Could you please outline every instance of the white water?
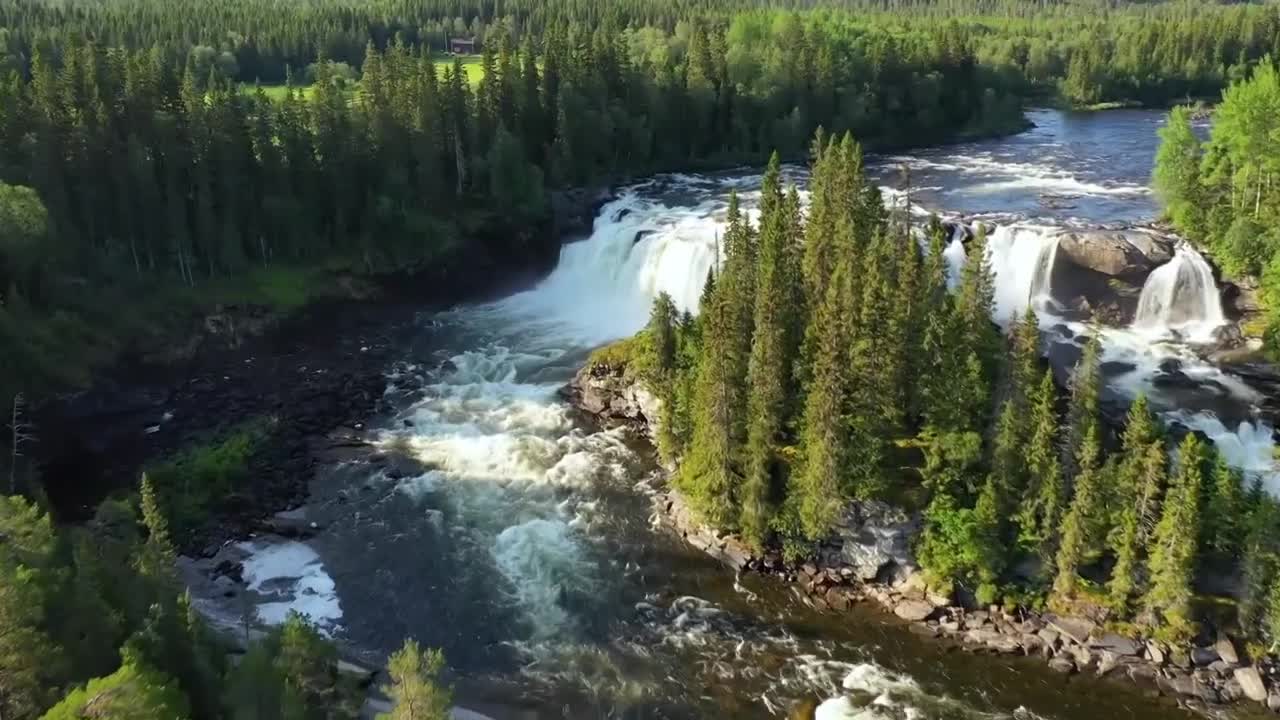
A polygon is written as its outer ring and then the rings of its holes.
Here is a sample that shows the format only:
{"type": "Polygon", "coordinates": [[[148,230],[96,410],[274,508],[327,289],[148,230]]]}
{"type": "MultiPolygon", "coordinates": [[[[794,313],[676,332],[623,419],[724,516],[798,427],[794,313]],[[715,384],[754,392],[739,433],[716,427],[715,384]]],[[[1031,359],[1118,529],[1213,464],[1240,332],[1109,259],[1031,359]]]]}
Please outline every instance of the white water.
{"type": "Polygon", "coordinates": [[[298,613],[327,635],[336,628],[342,612],[333,579],[327,574],[316,551],[301,542],[289,541],[277,544],[246,542],[239,545],[248,555],[243,564],[243,576],[248,589],[272,600],[257,605],[256,612],[258,620],[268,625],[282,624],[291,613],[298,613]]]}
{"type": "Polygon", "coordinates": [[[1151,273],[1143,287],[1136,316],[1133,325],[1136,330],[1159,337],[1175,332],[1195,342],[1208,342],[1212,340],[1213,332],[1225,323],[1220,294],[1210,266],[1198,252],[1189,246],[1183,245],[1177,248],[1174,258],[1151,273]]]}
{"type": "Polygon", "coordinates": [[[1171,261],[1152,272],[1142,290],[1137,317],[1130,328],[1093,327],[1059,317],[1052,293],[1051,279],[1061,232],[1056,227],[1018,223],[1001,225],[987,237],[987,253],[996,279],[995,298],[996,320],[1005,325],[1031,305],[1037,311],[1041,327],[1053,341],[1058,328],[1066,327],[1076,336],[1098,332],[1102,343],[1102,362],[1131,364],[1135,369],[1109,379],[1111,388],[1130,398],[1145,394],[1165,419],[1202,432],[1214,442],[1229,463],[1251,476],[1261,476],[1271,492],[1280,495],[1280,473],[1276,473],[1274,429],[1261,420],[1237,422],[1229,428],[1213,410],[1181,407],[1177,398],[1166,398],[1157,383],[1163,362],[1176,361],[1180,373],[1198,383],[1221,388],[1228,398],[1242,406],[1255,406],[1261,397],[1236,377],[1228,375],[1190,351],[1179,339],[1195,342],[1211,342],[1214,331],[1225,323],[1219,291],[1208,263],[1192,247],[1180,245],[1171,261]]]}
{"type": "Polygon", "coordinates": [[[1058,237],[1053,229],[1035,225],[1000,225],[987,237],[987,253],[995,278],[995,319],[1004,326],[1023,314],[1029,305],[1043,314],[1046,303],[1052,300],[1051,276],[1058,248],[1058,237]]]}

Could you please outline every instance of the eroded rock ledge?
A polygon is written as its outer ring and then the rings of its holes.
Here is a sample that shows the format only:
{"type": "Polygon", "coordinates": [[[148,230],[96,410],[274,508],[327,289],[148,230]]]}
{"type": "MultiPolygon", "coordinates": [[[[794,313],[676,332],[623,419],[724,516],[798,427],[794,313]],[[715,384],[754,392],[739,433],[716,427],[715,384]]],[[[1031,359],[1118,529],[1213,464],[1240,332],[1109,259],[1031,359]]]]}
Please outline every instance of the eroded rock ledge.
{"type": "MultiPolygon", "coordinates": [[[[922,525],[919,517],[879,501],[850,503],[831,537],[821,544],[815,556],[799,564],[787,563],[776,549],[758,555],[741,538],[705,527],[678,492],[664,485],[652,495],[656,520],[683,539],[736,571],[769,574],[802,590],[809,605],[831,612],[847,611],[854,603],[874,602],[909,626],[912,632],[953,644],[972,652],[1043,657],[1051,669],[1064,674],[1085,673],[1133,682],[1170,697],[1195,710],[1206,712],[1234,702],[1254,702],[1280,713],[1280,669],[1268,660],[1251,662],[1238,642],[1224,634],[1182,646],[1114,634],[1094,619],[1020,610],[1011,612],[997,606],[978,607],[971,597],[940,595],[929,590],[911,549],[922,525]]],[[[647,435],[652,431],[649,419],[658,417],[660,401],[622,368],[588,365],[564,390],[564,395],[579,408],[608,425],[627,425],[647,435]]]]}

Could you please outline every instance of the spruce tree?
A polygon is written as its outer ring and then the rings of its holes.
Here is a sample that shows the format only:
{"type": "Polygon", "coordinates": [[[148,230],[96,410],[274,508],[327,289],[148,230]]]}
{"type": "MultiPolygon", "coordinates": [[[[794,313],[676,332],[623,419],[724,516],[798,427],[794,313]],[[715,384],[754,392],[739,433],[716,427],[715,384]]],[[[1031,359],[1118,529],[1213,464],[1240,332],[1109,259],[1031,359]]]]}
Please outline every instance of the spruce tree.
{"type": "Polygon", "coordinates": [[[808,394],[800,426],[800,443],[801,461],[791,477],[788,501],[794,505],[804,537],[815,542],[827,534],[836,520],[850,489],[844,484],[848,467],[847,454],[849,450],[848,427],[843,414],[847,383],[848,325],[852,311],[849,303],[851,292],[847,258],[837,268],[816,316],[816,324],[824,329],[820,337],[814,364],[813,384],[808,394]]]}
{"type": "Polygon", "coordinates": [[[1070,489],[1070,484],[1080,472],[1079,462],[1082,447],[1089,433],[1096,430],[1099,422],[1100,366],[1101,343],[1095,331],[1086,343],[1082,357],[1073,370],[1070,381],[1070,392],[1066,422],[1066,438],[1062,448],[1062,467],[1070,489]]]}
{"type": "Polygon", "coordinates": [[[1122,507],[1118,520],[1118,534],[1113,544],[1116,554],[1116,560],[1108,586],[1108,599],[1112,609],[1124,616],[1128,613],[1132,598],[1146,589],[1143,584],[1147,540],[1154,528],[1165,483],[1166,452],[1162,442],[1156,438],[1131,450],[1126,447],[1121,473],[1134,473],[1135,491],[1122,507]]]}
{"type": "Polygon", "coordinates": [[[749,315],[744,319],[741,305],[750,295],[747,285],[755,268],[747,265],[754,257],[750,230],[745,226],[736,195],[731,196],[726,236],[726,257],[722,272],[708,283],[709,294],[702,309],[701,349],[691,411],[692,431],[686,461],[682,464],[678,485],[707,523],[723,529],[736,528],[740,513],[741,468],[746,420],[746,396],[744,390],[750,343],[749,315]]]}
{"type": "Polygon", "coordinates": [[[1077,471],[1074,484],[1074,493],[1068,510],[1063,520],[1060,545],[1055,558],[1056,574],[1053,589],[1056,596],[1063,600],[1069,600],[1075,593],[1078,583],[1078,569],[1085,560],[1090,542],[1089,532],[1101,508],[1102,482],[1100,430],[1096,422],[1087,426],[1076,460],[1077,471]]]}
{"type": "Polygon", "coordinates": [[[1192,432],[1186,436],[1179,448],[1176,471],[1172,477],[1161,517],[1150,543],[1150,587],[1144,598],[1144,604],[1162,635],[1172,639],[1189,637],[1193,630],[1190,612],[1200,518],[1200,499],[1206,453],[1203,442],[1192,432]]]}
{"type": "Polygon", "coordinates": [[[1213,561],[1230,561],[1239,556],[1243,531],[1243,514],[1245,506],[1243,479],[1240,473],[1229,465],[1221,452],[1215,450],[1211,482],[1206,483],[1208,498],[1204,505],[1202,536],[1202,545],[1208,552],[1213,561]]]}
{"type": "Polygon", "coordinates": [[[1042,563],[1043,574],[1047,577],[1053,575],[1053,562],[1056,555],[1060,521],[1065,510],[1066,502],[1056,444],[1059,428],[1057,413],[1057,392],[1052,370],[1046,370],[1037,388],[1030,398],[1029,433],[1026,449],[1027,484],[1017,519],[1020,544],[1037,555],[1042,563]]]}
{"type": "Polygon", "coordinates": [[[748,408],[745,474],[742,491],[740,526],[744,537],[756,547],[762,547],[772,512],[771,489],[778,443],[786,421],[785,408],[790,394],[795,345],[790,331],[794,324],[794,282],[788,260],[790,220],[780,185],[780,157],[774,153],[764,178],[760,230],[758,278],[754,312],[754,331],[747,378],[748,408]]]}

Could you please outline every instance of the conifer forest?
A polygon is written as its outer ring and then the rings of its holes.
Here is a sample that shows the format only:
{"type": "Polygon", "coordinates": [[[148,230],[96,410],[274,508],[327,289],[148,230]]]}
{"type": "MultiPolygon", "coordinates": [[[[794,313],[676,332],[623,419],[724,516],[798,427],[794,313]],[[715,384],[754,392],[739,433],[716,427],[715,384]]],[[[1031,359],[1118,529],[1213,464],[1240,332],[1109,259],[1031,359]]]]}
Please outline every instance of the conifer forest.
{"type": "MultiPolygon", "coordinates": [[[[1002,318],[987,224],[960,243],[938,215],[911,212],[910,174],[904,171],[905,204],[887,196],[874,164],[898,153],[1022,134],[1032,107],[1077,114],[1166,109],[1148,187],[1078,191],[1152,199],[1166,230],[1206,257],[1212,282],[1251,282],[1259,305],[1244,333],[1257,338],[1256,366],[1280,359],[1280,9],[1274,2],[1028,0],[0,0],[0,400],[6,426],[0,448],[0,720],[442,720],[477,692],[427,630],[380,652],[378,680],[360,682],[342,668],[355,641],[298,613],[264,624],[245,606],[242,634],[232,639],[209,622],[179,569],[253,480],[249,459],[281,432],[273,423],[240,416],[218,439],[144,462],[127,487],[96,487],[93,468],[76,467],[94,507],[68,518],[41,480],[41,411],[96,384],[118,363],[177,340],[204,316],[246,306],[285,316],[339,295],[349,283],[437,285],[447,306],[505,273],[566,263],[558,207],[574,195],[630,187],[656,176],[766,168],[758,183],[733,186],[695,306],[659,291],[640,333],[612,344],[578,342],[587,363],[615,368],[659,400],[660,416],[647,418],[657,458],[640,453],[704,525],[797,568],[815,560],[857,503],[886,503],[920,520],[910,547],[929,593],[985,610],[1092,617],[1108,632],[1178,647],[1230,635],[1261,667],[1280,648],[1280,508],[1270,474],[1242,466],[1226,444],[1139,391],[1118,410],[1107,384],[1116,368],[1096,323],[1075,335],[1080,357],[1053,367],[1038,307],[1002,318]]],[[[486,455],[475,472],[502,487],[574,472],[574,452],[624,452],[610,432],[591,434],[557,404],[555,419],[508,444],[537,459],[501,464],[508,445],[465,442],[531,420],[527,356],[576,357],[540,346],[520,357],[512,335],[377,377],[389,405],[412,374],[483,375],[445,407],[460,380],[421,381],[427,399],[366,444],[384,455],[418,453],[420,475],[462,473],[464,450],[486,455]],[[446,458],[423,427],[460,425],[446,458]],[[484,404],[493,396],[522,409],[514,419],[484,404]],[[501,370],[476,369],[475,352],[494,353],[501,370]]],[[[600,591],[579,552],[548,590],[519,585],[561,570],[519,565],[514,530],[561,531],[538,511],[567,508],[579,489],[557,488],[496,511],[528,522],[457,543],[477,547],[508,587],[502,601],[534,607],[523,620],[538,642],[568,631],[556,624],[600,591]]],[[[427,518],[457,535],[489,497],[470,496],[427,518]]],[[[630,714],[617,699],[597,717],[701,717],[654,702],[630,714]]],[[[554,541],[591,524],[591,504],[554,541]]],[[[488,641],[512,653],[526,638],[488,641]]],[[[628,231],[628,250],[655,230],[628,231]]]]}

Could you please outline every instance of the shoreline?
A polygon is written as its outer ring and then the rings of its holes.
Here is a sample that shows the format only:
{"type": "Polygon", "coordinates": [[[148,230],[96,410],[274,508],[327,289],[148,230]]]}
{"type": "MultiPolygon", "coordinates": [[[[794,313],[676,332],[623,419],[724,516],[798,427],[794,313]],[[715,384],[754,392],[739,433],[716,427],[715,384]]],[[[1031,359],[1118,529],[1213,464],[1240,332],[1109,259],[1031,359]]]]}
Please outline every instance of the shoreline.
{"type": "MultiPolygon", "coordinates": [[[[1041,657],[1050,669],[1067,676],[1087,673],[1159,693],[1198,713],[1210,716],[1237,708],[1280,712],[1280,667],[1268,659],[1251,663],[1241,643],[1223,633],[1202,643],[1176,647],[1150,639],[1117,634],[1091,619],[1019,608],[1011,612],[997,606],[979,607],[958,597],[930,595],[910,547],[920,525],[918,517],[879,501],[850,503],[834,537],[822,542],[816,556],[798,564],[786,564],[777,548],[758,554],[738,537],[714,531],[701,523],[680,494],[664,480],[652,497],[654,515],[668,532],[737,573],[752,572],[773,577],[801,592],[806,603],[820,611],[838,613],[869,602],[914,633],[976,653],[1041,657]]],[[[646,440],[652,442],[651,418],[657,418],[661,402],[636,380],[625,377],[621,369],[585,365],[562,393],[567,402],[609,427],[626,426],[646,440]]]]}

